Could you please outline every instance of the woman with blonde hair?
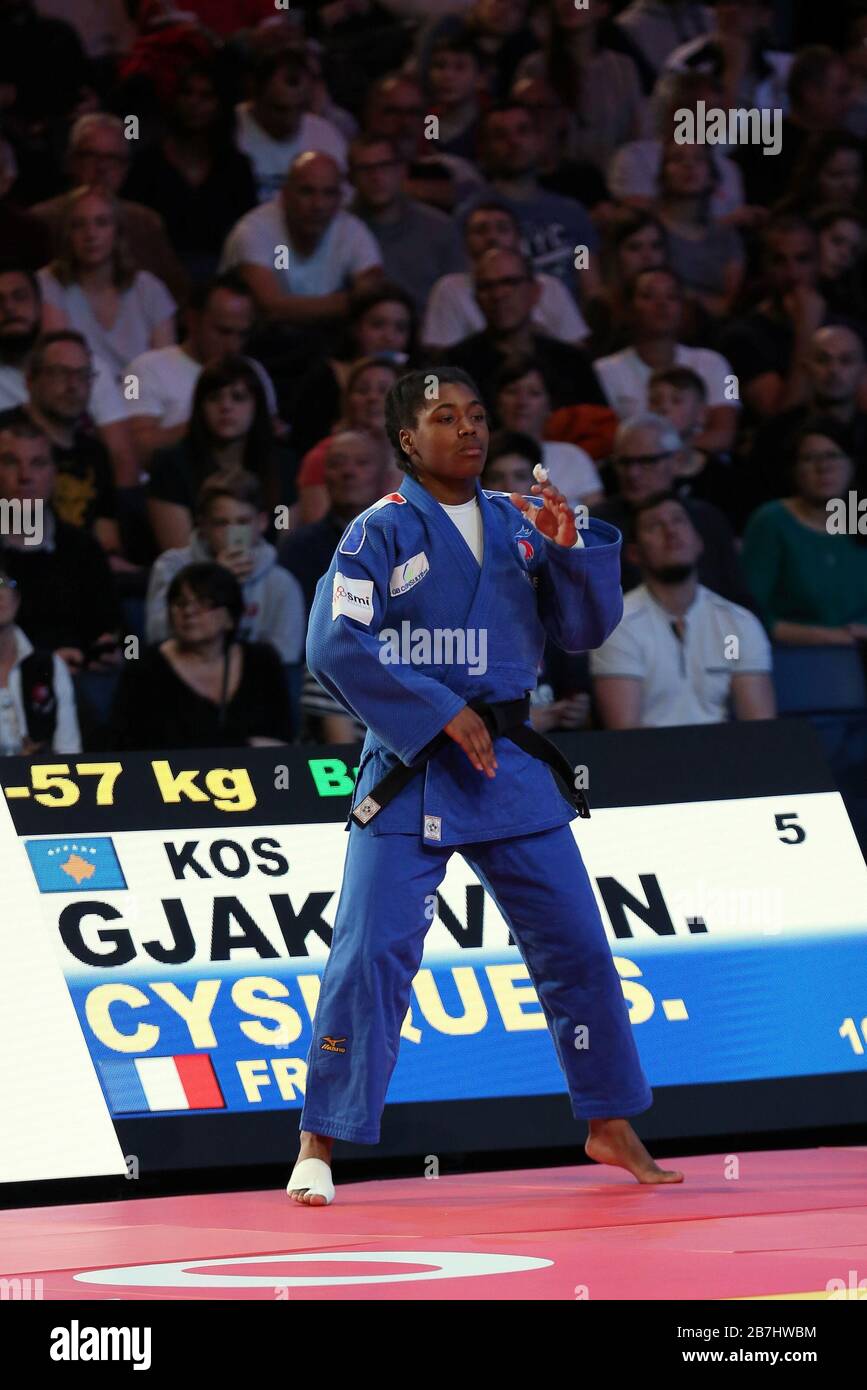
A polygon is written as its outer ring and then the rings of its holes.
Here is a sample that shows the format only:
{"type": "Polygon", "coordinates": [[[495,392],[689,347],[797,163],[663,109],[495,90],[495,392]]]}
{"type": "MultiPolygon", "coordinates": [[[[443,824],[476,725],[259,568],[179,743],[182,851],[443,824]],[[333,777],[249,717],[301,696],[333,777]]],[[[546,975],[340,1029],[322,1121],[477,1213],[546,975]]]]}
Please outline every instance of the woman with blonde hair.
{"type": "Polygon", "coordinates": [[[116,379],[121,379],[129,362],[145,350],[170,346],[176,342],[175,319],[176,303],[164,283],[147,271],[138,269],[129,253],[119,201],[104,189],[81,187],[68,194],[62,218],[59,255],[38,273],[44,302],[48,309],[45,327],[70,327],[82,333],[95,356],[107,363],[116,379]]]}

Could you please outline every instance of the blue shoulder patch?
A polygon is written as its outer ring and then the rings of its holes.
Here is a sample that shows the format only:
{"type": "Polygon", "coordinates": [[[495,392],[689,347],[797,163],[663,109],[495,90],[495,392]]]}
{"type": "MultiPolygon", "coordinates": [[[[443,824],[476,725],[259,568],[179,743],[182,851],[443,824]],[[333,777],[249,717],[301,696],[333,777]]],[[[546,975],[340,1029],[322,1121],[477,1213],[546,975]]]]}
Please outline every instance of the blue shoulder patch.
{"type": "Polygon", "coordinates": [[[338,547],[338,552],[347,555],[355,555],[359,553],[366,538],[366,522],[371,515],[388,504],[405,504],[406,500],[399,492],[393,492],[380,499],[358,516],[347,528],[338,547]]]}

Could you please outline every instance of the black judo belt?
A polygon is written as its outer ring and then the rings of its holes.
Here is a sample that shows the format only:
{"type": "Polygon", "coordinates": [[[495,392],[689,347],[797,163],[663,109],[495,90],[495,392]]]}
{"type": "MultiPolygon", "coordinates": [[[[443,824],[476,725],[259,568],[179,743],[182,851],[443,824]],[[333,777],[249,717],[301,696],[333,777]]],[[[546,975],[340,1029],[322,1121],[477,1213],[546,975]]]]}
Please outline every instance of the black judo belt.
{"type": "MultiPolygon", "coordinates": [[[[470,701],[467,705],[482,718],[492,739],[506,737],[528,754],[547,764],[563,786],[565,796],[582,818],[590,818],[589,804],[583,791],[574,786],[574,770],[556,746],[525,722],[529,718],[530,702],[529,695],[520,699],[500,702],[470,701]]],[[[450,741],[448,735],[440,734],[424,749],[420,758],[411,765],[399,763],[382,778],[351,813],[351,819],[361,827],[366,826],[425,768],[433,755],[450,741]]]]}

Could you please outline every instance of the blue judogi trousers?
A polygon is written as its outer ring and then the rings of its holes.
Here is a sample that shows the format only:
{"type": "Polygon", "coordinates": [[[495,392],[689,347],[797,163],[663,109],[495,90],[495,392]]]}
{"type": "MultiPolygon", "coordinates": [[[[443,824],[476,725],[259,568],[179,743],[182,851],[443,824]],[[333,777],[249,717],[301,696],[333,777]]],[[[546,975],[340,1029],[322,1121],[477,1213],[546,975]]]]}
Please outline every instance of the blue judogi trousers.
{"type": "MultiPolygon", "coordinates": [[[[378,835],[352,824],[332,942],[314,1022],[300,1129],[357,1143],[377,1143],[388,1086],[397,1060],[401,1028],[409,1006],[412,981],[421,964],[425,936],[430,926],[425,899],[441,885],[454,846],[435,847],[409,835],[378,835]]],[[[527,967],[545,1015],[576,1118],[626,1117],[647,1110],[653,1095],[641,1066],[623,992],[583,860],[568,824],[529,835],[458,847],[502,913],[527,967]],[[587,1025],[589,1046],[580,1050],[575,1047],[575,1029],[587,1025]]]]}

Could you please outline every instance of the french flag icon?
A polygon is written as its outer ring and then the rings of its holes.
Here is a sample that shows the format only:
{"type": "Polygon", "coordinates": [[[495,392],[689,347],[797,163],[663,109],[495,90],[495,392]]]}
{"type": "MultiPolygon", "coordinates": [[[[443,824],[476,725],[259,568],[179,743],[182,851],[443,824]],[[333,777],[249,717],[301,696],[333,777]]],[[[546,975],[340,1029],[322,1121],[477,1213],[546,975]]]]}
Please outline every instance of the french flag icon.
{"type": "Polygon", "coordinates": [[[178,1111],[225,1108],[225,1102],[209,1054],[188,1055],[99,1061],[98,1065],[103,1087],[113,1114],[178,1111]]]}

